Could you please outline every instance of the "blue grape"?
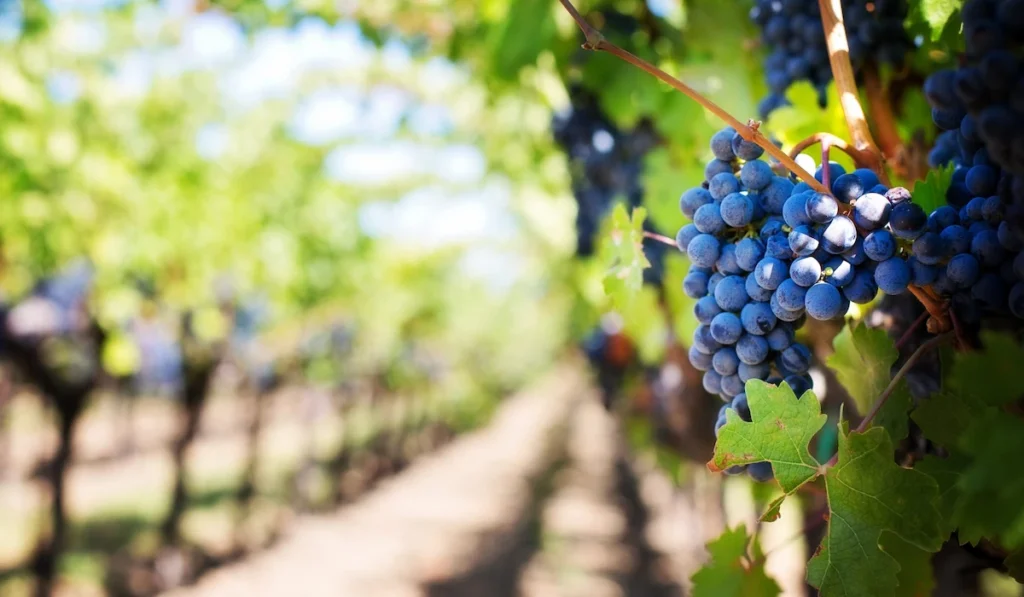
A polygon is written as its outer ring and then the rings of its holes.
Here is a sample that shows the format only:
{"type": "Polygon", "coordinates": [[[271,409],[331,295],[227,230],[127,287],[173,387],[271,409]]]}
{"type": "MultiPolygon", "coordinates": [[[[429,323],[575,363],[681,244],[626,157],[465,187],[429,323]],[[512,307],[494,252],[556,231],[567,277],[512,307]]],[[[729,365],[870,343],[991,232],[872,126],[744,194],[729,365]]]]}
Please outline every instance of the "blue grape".
{"type": "Polygon", "coordinates": [[[765,255],[765,246],[763,242],[758,239],[748,237],[741,240],[736,244],[735,255],[737,265],[744,270],[748,272],[753,271],[758,263],[765,255]]]}
{"type": "Polygon", "coordinates": [[[715,272],[709,277],[708,286],[708,294],[713,295],[716,288],[718,284],[725,276],[719,272],[715,272]]]}
{"type": "Polygon", "coordinates": [[[933,284],[938,276],[939,268],[935,266],[923,264],[915,257],[911,256],[908,260],[908,266],[911,272],[911,284],[918,286],[925,286],[933,284]]]}
{"type": "Polygon", "coordinates": [[[741,159],[748,161],[757,160],[764,152],[763,148],[752,141],[748,141],[738,134],[735,134],[731,140],[731,145],[733,153],[741,159]]]}
{"type": "Polygon", "coordinates": [[[734,169],[732,162],[717,159],[713,159],[705,166],[704,176],[705,180],[710,180],[718,174],[723,172],[732,173],[734,169]]]}
{"type": "Polygon", "coordinates": [[[707,287],[709,275],[699,270],[691,269],[685,277],[683,283],[684,293],[691,298],[699,298],[707,295],[707,287]]]}
{"type": "Polygon", "coordinates": [[[785,223],[792,228],[796,228],[803,225],[808,225],[812,223],[806,212],[806,204],[810,193],[795,193],[788,198],[783,207],[783,216],[785,223]]]}
{"type": "Polygon", "coordinates": [[[737,375],[740,381],[744,383],[752,379],[764,380],[771,374],[771,368],[769,364],[764,362],[763,363],[751,364],[741,362],[737,371],[737,375]]]}
{"type": "Polygon", "coordinates": [[[811,362],[811,354],[809,349],[801,344],[793,344],[780,353],[781,362],[790,373],[801,374],[805,373],[809,370],[811,362]]]}
{"type": "Polygon", "coordinates": [[[737,374],[722,377],[721,386],[721,394],[727,397],[731,398],[743,392],[744,388],[744,384],[737,374]]]}
{"type": "Polygon", "coordinates": [[[934,232],[941,233],[958,222],[958,216],[956,210],[947,204],[939,207],[928,216],[927,221],[928,229],[934,232]]]}
{"type": "Polygon", "coordinates": [[[965,182],[970,192],[976,196],[987,196],[995,192],[999,174],[995,169],[987,165],[977,165],[970,168],[967,172],[965,182]]]}
{"type": "Polygon", "coordinates": [[[732,147],[732,140],[736,133],[732,127],[727,127],[716,132],[712,137],[710,141],[710,148],[716,159],[726,162],[730,162],[736,157],[732,147]]]}
{"type": "Polygon", "coordinates": [[[765,338],[771,350],[780,351],[784,350],[792,344],[795,336],[792,326],[784,323],[779,323],[765,338]]]}
{"type": "Polygon", "coordinates": [[[790,310],[798,310],[803,307],[806,293],[806,288],[798,285],[791,277],[782,283],[775,292],[779,305],[784,308],[790,310]]]}
{"type": "Polygon", "coordinates": [[[715,201],[720,201],[730,194],[737,193],[741,190],[741,185],[735,174],[724,172],[716,175],[708,182],[708,191],[715,201]]]}
{"type": "Polygon", "coordinates": [[[745,278],[745,288],[750,299],[756,301],[764,302],[769,300],[772,294],[772,291],[763,288],[757,283],[755,275],[752,273],[745,278]]]}
{"type": "Polygon", "coordinates": [[[833,254],[838,254],[846,251],[853,247],[857,238],[857,231],[853,221],[844,216],[837,216],[823,229],[821,236],[821,243],[825,250],[833,254]]]}
{"type": "Polygon", "coordinates": [[[689,244],[694,238],[700,234],[695,225],[691,223],[680,228],[680,229],[676,237],[676,244],[680,251],[687,254],[689,244]]]}
{"type": "Polygon", "coordinates": [[[808,256],[818,249],[819,245],[819,241],[817,232],[806,225],[794,228],[789,234],[788,239],[789,245],[792,253],[798,256],[808,256]]]}
{"type": "Polygon", "coordinates": [[[806,212],[809,219],[814,222],[822,224],[830,222],[838,213],[838,202],[831,196],[819,193],[814,193],[808,199],[806,203],[806,212]]]}
{"type": "Polygon", "coordinates": [[[693,219],[693,223],[701,233],[715,235],[721,232],[726,228],[726,224],[723,218],[718,204],[712,203],[700,207],[696,212],[693,219]]]}
{"type": "Polygon", "coordinates": [[[855,270],[853,266],[840,257],[834,257],[826,262],[823,267],[824,281],[837,287],[842,288],[851,282],[855,274],[855,270]]]}
{"type": "Polygon", "coordinates": [[[752,302],[745,305],[742,309],[740,318],[744,329],[750,334],[757,335],[764,335],[771,331],[776,325],[777,319],[767,302],[752,302]]]}
{"type": "Polygon", "coordinates": [[[843,288],[843,294],[850,302],[861,304],[865,304],[873,300],[878,291],[878,287],[874,280],[874,276],[873,272],[866,270],[861,270],[856,273],[850,283],[843,288]]]}
{"type": "Polygon", "coordinates": [[[868,168],[857,168],[852,174],[856,175],[861,181],[863,186],[868,189],[872,188],[879,184],[879,178],[875,172],[868,168]]]}
{"type": "Polygon", "coordinates": [[[874,279],[880,290],[886,294],[895,295],[905,292],[910,281],[910,269],[905,260],[898,257],[894,257],[878,263],[874,273],[874,279]]]}
{"type": "Polygon", "coordinates": [[[722,279],[714,289],[714,295],[716,300],[721,308],[726,311],[740,311],[745,304],[749,301],[749,297],[746,291],[744,278],[734,275],[729,275],[722,279]]]}
{"type": "Polygon", "coordinates": [[[714,198],[708,190],[701,187],[695,187],[684,192],[680,199],[680,211],[689,218],[692,219],[697,209],[706,204],[714,203],[714,198]]]}
{"type": "Polygon", "coordinates": [[[828,320],[833,319],[841,315],[842,301],[842,297],[838,289],[830,284],[823,282],[819,282],[809,288],[805,297],[805,308],[808,315],[819,320],[828,320]]]}
{"type": "Polygon", "coordinates": [[[747,397],[745,392],[735,395],[728,407],[736,412],[743,421],[749,422],[752,420],[747,397]]]}
{"type": "Polygon", "coordinates": [[[710,394],[720,394],[722,390],[722,376],[712,369],[704,373],[702,381],[702,384],[706,392],[710,394]]]}
{"type": "Polygon", "coordinates": [[[982,208],[982,215],[984,220],[996,226],[999,224],[1003,216],[1004,209],[1001,198],[994,195],[985,199],[982,208]]]}
{"type": "Polygon", "coordinates": [[[734,344],[740,338],[743,333],[743,328],[740,319],[734,313],[728,312],[722,312],[714,317],[710,325],[710,332],[713,339],[718,343],[724,345],[734,344]]]}
{"type": "Polygon", "coordinates": [[[775,176],[770,167],[766,162],[759,160],[748,161],[741,167],[740,174],[740,179],[747,189],[759,191],[767,187],[775,176]]]}
{"type": "Polygon", "coordinates": [[[777,294],[773,294],[769,303],[772,310],[778,319],[784,322],[794,322],[800,319],[804,313],[804,309],[792,310],[786,309],[779,304],[777,294]]]}
{"type": "Polygon", "coordinates": [[[968,253],[961,253],[951,258],[946,266],[946,274],[951,283],[960,288],[968,288],[975,283],[980,275],[980,265],[977,259],[972,255],[968,253]]]}
{"type": "Polygon", "coordinates": [[[935,265],[942,261],[946,256],[947,250],[947,246],[940,235],[933,232],[925,232],[914,241],[912,251],[919,261],[927,265],[935,265]]]}
{"type": "Polygon", "coordinates": [[[767,341],[764,337],[756,335],[744,334],[737,342],[735,347],[739,360],[743,363],[751,365],[755,365],[764,361],[768,356],[770,347],[767,341]]]}
{"type": "Polygon", "coordinates": [[[775,290],[787,276],[787,267],[786,263],[778,259],[770,257],[766,257],[759,262],[754,271],[757,282],[761,287],[770,290],[775,290]]]}
{"type": "Polygon", "coordinates": [[[922,208],[918,205],[909,201],[903,201],[893,207],[889,219],[890,228],[894,235],[900,238],[908,240],[914,240],[923,233],[927,225],[927,216],[922,208]]]}
{"type": "Polygon", "coordinates": [[[774,479],[774,475],[771,463],[766,461],[748,464],[746,471],[747,473],[755,482],[765,483],[774,479]]]}
{"type": "Polygon", "coordinates": [[[770,214],[779,215],[783,214],[783,207],[786,201],[793,192],[794,184],[787,179],[779,176],[775,176],[767,187],[761,191],[761,195],[762,199],[761,204],[765,211],[770,214]]]}
{"type": "Polygon", "coordinates": [[[971,236],[965,227],[956,224],[952,224],[944,228],[939,233],[940,237],[948,247],[948,252],[951,254],[967,253],[970,249],[971,236]]]}
{"type": "Polygon", "coordinates": [[[701,325],[696,328],[693,337],[693,342],[692,346],[698,351],[708,355],[713,355],[721,346],[714,338],[711,334],[710,325],[701,325]]]}
{"type": "Polygon", "coordinates": [[[767,242],[768,238],[777,235],[784,234],[784,228],[786,225],[783,219],[776,216],[769,216],[762,224],[759,232],[759,236],[762,241],[767,242]]]}
{"type": "Polygon", "coordinates": [[[992,272],[988,272],[983,274],[971,288],[971,294],[974,299],[989,309],[998,311],[1006,307],[1008,295],[1008,288],[1001,278],[996,274],[992,272]]]}
{"type": "Polygon", "coordinates": [[[785,383],[788,384],[798,398],[802,397],[804,393],[812,389],[813,383],[809,375],[792,375],[785,378],[785,383]]]}
{"type": "Polygon", "coordinates": [[[737,263],[735,254],[736,246],[730,242],[722,246],[720,255],[716,265],[718,272],[728,275],[734,274],[739,275],[744,273],[737,263]]]}
{"type": "Polygon", "coordinates": [[[1001,245],[1007,250],[1012,252],[1016,252],[1024,249],[1024,240],[1017,236],[1012,227],[1006,220],[999,223],[997,230],[997,237],[1001,245]]]}
{"type": "Polygon", "coordinates": [[[836,199],[845,204],[850,204],[864,194],[868,187],[865,187],[860,178],[856,173],[849,173],[841,176],[834,181],[832,189],[836,199]]]}
{"type": "Polygon", "coordinates": [[[715,353],[712,360],[713,369],[722,376],[734,375],[737,371],[740,363],[736,350],[730,347],[724,347],[715,353]]]}
{"type": "Polygon", "coordinates": [[[813,257],[802,257],[792,262],[789,269],[789,276],[798,286],[809,287],[818,282],[821,276],[822,272],[821,264],[813,257]]]}
{"type": "MultiPolygon", "coordinates": [[[[846,173],[844,168],[838,163],[830,161],[828,164],[829,178],[829,185],[846,173]]],[[[824,172],[823,167],[819,167],[816,171],[814,176],[817,181],[824,183],[823,174],[824,172]]]]}
{"type": "Polygon", "coordinates": [[[702,233],[694,237],[689,243],[687,247],[687,253],[692,264],[702,267],[711,267],[715,265],[720,253],[720,242],[716,237],[709,234],[702,233]]]}
{"type": "Polygon", "coordinates": [[[713,365],[713,357],[698,350],[693,346],[690,346],[688,353],[688,358],[692,365],[698,370],[704,372],[711,370],[713,365]]]}
{"type": "Polygon", "coordinates": [[[787,260],[793,258],[794,254],[790,245],[787,235],[781,233],[769,238],[766,243],[766,248],[765,255],[771,257],[782,260],[787,260]]]}
{"type": "Polygon", "coordinates": [[[879,229],[868,234],[863,241],[864,251],[868,258],[874,261],[883,261],[893,256],[896,250],[896,240],[888,230],[884,229],[879,229]]]}
{"type": "Polygon", "coordinates": [[[998,239],[997,233],[993,230],[989,229],[985,229],[974,235],[971,241],[970,251],[979,261],[985,267],[997,267],[1005,255],[1005,251],[998,239]]]}
{"type": "Polygon", "coordinates": [[[864,248],[864,237],[858,236],[853,247],[841,254],[848,262],[855,266],[863,264],[868,258],[864,248]]]}
{"type": "Polygon", "coordinates": [[[720,214],[725,223],[734,228],[740,228],[750,223],[754,216],[754,202],[748,197],[740,193],[732,193],[722,200],[720,208],[720,214]]]}
{"type": "Polygon", "coordinates": [[[710,324],[711,320],[722,311],[715,300],[713,296],[704,296],[696,301],[694,308],[694,312],[698,321],[703,324],[710,324]]]}

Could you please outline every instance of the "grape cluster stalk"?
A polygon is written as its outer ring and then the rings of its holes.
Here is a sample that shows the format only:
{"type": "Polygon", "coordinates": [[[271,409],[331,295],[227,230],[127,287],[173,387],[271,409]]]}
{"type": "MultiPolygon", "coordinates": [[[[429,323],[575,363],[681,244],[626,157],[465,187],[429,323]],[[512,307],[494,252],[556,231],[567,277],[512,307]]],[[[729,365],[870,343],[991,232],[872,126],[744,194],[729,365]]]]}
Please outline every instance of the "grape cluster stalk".
{"type": "MultiPolygon", "coordinates": [[[[767,51],[764,66],[769,92],[758,107],[762,118],[766,118],[774,110],[787,104],[785,93],[790,86],[799,81],[807,81],[817,89],[821,106],[825,105],[827,88],[832,79],[828,50],[820,14],[818,0],[758,0],[750,13],[751,20],[761,29],[761,40],[767,51]]],[[[903,29],[903,22],[907,16],[908,8],[905,0],[844,0],[842,4],[851,62],[856,72],[869,63],[898,66],[903,64],[907,54],[915,47],[903,29]]]]}

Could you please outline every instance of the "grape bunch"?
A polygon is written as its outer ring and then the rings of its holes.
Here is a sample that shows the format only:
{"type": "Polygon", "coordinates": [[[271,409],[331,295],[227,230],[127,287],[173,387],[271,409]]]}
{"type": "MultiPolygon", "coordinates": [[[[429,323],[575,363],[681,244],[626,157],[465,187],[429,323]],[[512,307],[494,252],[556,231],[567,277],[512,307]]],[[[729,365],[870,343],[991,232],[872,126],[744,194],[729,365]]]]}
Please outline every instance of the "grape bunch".
{"type": "MultiPolygon", "coordinates": [[[[763,119],[776,108],[786,104],[785,93],[789,86],[798,81],[808,81],[818,89],[820,105],[824,106],[826,89],[832,78],[827,48],[817,0],[758,0],[751,12],[751,18],[761,30],[762,43],[768,51],[764,64],[770,94],[762,100],[759,109],[763,119]]],[[[908,10],[906,0],[845,0],[842,4],[849,46],[849,55],[855,71],[868,61],[892,65],[902,64],[907,53],[913,49],[913,45],[902,26],[908,10]]]]}
{"type": "MultiPolygon", "coordinates": [[[[595,252],[595,240],[602,221],[616,201],[623,199],[632,207],[642,205],[644,191],[641,182],[643,157],[660,141],[650,122],[642,121],[631,131],[622,131],[604,114],[593,94],[578,85],[570,89],[571,106],[568,110],[555,116],[552,125],[555,141],[563,148],[569,160],[573,191],[578,207],[576,223],[577,237],[577,256],[589,257],[595,252]]],[[[645,282],[660,285],[665,249],[656,242],[645,248],[652,267],[644,270],[645,282]]],[[[657,232],[649,223],[645,223],[645,230],[657,232]]]]}
{"type": "Polygon", "coordinates": [[[938,71],[927,78],[923,89],[932,108],[932,117],[938,128],[942,130],[929,157],[933,166],[953,163],[957,168],[947,198],[949,205],[959,210],[976,197],[986,198],[996,196],[1004,203],[1003,214],[1011,233],[1024,243],[1024,101],[1024,62],[1020,59],[1024,45],[1024,3],[1019,0],[967,0],[962,11],[965,53],[958,68],[938,71]]]}

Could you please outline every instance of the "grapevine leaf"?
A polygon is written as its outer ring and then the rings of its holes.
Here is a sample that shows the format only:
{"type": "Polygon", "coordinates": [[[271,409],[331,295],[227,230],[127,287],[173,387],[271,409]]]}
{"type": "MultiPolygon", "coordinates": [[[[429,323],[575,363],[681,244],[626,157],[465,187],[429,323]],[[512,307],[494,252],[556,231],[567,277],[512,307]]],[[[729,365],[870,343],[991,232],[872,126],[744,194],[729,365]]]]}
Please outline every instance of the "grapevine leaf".
{"type": "Polygon", "coordinates": [[[1008,574],[1019,582],[1024,583],[1024,549],[1018,549],[1009,554],[1004,561],[1008,574]]]}
{"type": "MultiPolygon", "coordinates": [[[[899,355],[894,343],[883,329],[871,329],[862,323],[855,327],[847,326],[833,340],[834,353],[827,358],[827,365],[835,371],[839,380],[853,399],[860,414],[865,415],[891,381],[891,369],[899,355]]],[[[911,395],[905,381],[901,380],[875,419],[876,424],[886,429],[894,440],[899,440],[906,436],[908,429],[906,415],[912,403],[911,395]]]]}
{"type": "Polygon", "coordinates": [[[975,420],[960,441],[961,451],[972,460],[964,468],[957,485],[961,493],[955,508],[954,519],[970,531],[967,537],[961,537],[962,541],[974,542],[981,537],[998,537],[1004,546],[1012,549],[1024,545],[1024,514],[1019,506],[1024,500],[1024,463],[1019,456],[1024,450],[1024,421],[1008,415],[1000,409],[990,409],[982,415],[975,415],[975,420]]]}
{"type": "Polygon", "coordinates": [[[931,29],[931,37],[933,40],[938,39],[946,25],[952,16],[963,4],[963,0],[921,0],[918,4],[924,20],[931,29]]]}
{"type": "Polygon", "coordinates": [[[894,596],[898,584],[899,563],[880,547],[882,531],[893,532],[905,541],[923,550],[934,552],[941,547],[940,515],[937,508],[938,486],[932,478],[918,471],[900,467],[893,462],[894,451],[892,442],[884,428],[872,428],[863,433],[849,432],[845,423],[839,437],[838,463],[824,474],[830,512],[826,536],[808,565],[808,581],[826,595],[853,595],[894,596]]]}
{"type": "Polygon", "coordinates": [[[626,336],[636,345],[639,359],[647,365],[662,362],[666,348],[665,338],[668,325],[663,311],[659,307],[658,300],[658,293],[652,286],[644,286],[631,296],[627,302],[619,302],[616,307],[623,319],[623,330],[626,336]]]}
{"type": "Polygon", "coordinates": [[[820,465],[807,450],[809,442],[825,423],[827,417],[820,412],[820,405],[812,392],[808,391],[799,400],[787,383],[776,386],[757,380],[749,380],[745,388],[753,422],[744,422],[735,410],[727,410],[727,424],[720,429],[713,457],[708,466],[711,471],[723,471],[735,465],[764,461],[771,462],[775,476],[783,490],[788,494],[819,475],[820,465]]]}
{"type": "MultiPolygon", "coordinates": [[[[829,86],[826,108],[822,108],[819,102],[819,92],[806,81],[790,85],[786,93],[789,104],[778,108],[771,113],[766,124],[766,129],[783,143],[783,147],[791,147],[800,141],[820,131],[839,131],[846,130],[845,119],[834,83],[829,86]]],[[[853,163],[847,155],[840,152],[832,151],[830,159],[839,163],[849,171],[853,169],[853,163]]],[[[820,152],[814,149],[807,152],[814,157],[816,162],[820,161],[820,152]]]]}
{"type": "Polygon", "coordinates": [[[679,341],[681,345],[689,345],[699,324],[694,314],[693,310],[696,300],[687,296],[683,290],[683,281],[689,270],[690,264],[688,259],[679,252],[671,252],[664,261],[665,281],[663,290],[671,312],[675,315],[672,321],[674,335],[679,341]]]}
{"type": "Polygon", "coordinates": [[[1024,361],[1024,348],[1008,334],[1001,334],[994,332],[984,332],[981,336],[984,350],[958,354],[954,363],[949,382],[955,390],[965,395],[972,395],[993,406],[1001,406],[1017,400],[1024,392],[1024,384],[1021,380],[1021,365],[1024,361]]]}
{"type": "Polygon", "coordinates": [[[725,531],[718,539],[706,544],[712,559],[691,577],[693,597],[769,597],[779,595],[781,590],[777,583],[764,572],[764,560],[760,555],[760,550],[755,538],[753,547],[755,563],[746,564],[747,546],[751,539],[743,524],[734,529],[725,531]]]}
{"type": "Polygon", "coordinates": [[[702,166],[697,167],[697,161],[692,168],[681,168],[680,160],[675,159],[666,147],[650,152],[644,161],[643,182],[645,193],[644,206],[649,209],[651,221],[656,228],[674,237],[676,231],[688,221],[679,208],[679,190],[688,188],[687,181],[703,178],[702,166]]]}
{"type": "Polygon", "coordinates": [[[931,563],[931,553],[905,541],[893,533],[886,532],[881,535],[881,548],[898,562],[900,569],[897,575],[898,585],[895,593],[896,597],[918,597],[932,595],[935,587],[935,581],[933,569],[931,563]]]}
{"type": "Polygon", "coordinates": [[[957,518],[958,505],[962,497],[962,493],[958,485],[965,469],[971,462],[967,457],[955,453],[944,459],[930,454],[915,465],[915,470],[919,470],[935,479],[939,487],[939,508],[943,522],[943,532],[946,536],[957,530],[960,543],[978,543],[985,531],[969,521],[962,521],[957,518]]]}
{"type": "Polygon", "coordinates": [[[913,202],[921,206],[927,214],[946,204],[946,193],[952,181],[954,166],[951,164],[943,167],[935,168],[930,170],[925,180],[916,182],[912,191],[913,202]]]}
{"type": "Polygon", "coordinates": [[[643,251],[643,222],[646,217],[646,209],[636,207],[631,218],[623,204],[617,203],[611,215],[611,228],[608,239],[611,246],[612,264],[605,278],[605,291],[617,304],[628,303],[632,295],[638,292],[642,286],[644,269],[651,266],[643,251]]]}
{"type": "Polygon", "coordinates": [[[910,417],[920,426],[924,434],[928,439],[948,448],[955,448],[962,434],[967,431],[975,414],[985,409],[984,405],[967,395],[949,390],[943,390],[922,401],[910,417]]]}

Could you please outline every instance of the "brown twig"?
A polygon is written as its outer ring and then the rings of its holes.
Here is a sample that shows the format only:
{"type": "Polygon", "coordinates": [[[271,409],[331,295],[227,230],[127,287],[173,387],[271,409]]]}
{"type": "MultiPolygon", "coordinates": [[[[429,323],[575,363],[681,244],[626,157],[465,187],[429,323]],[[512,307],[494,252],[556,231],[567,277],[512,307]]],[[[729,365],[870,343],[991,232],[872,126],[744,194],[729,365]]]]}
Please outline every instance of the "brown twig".
{"type": "Polygon", "coordinates": [[[839,150],[850,156],[858,167],[869,167],[870,159],[865,153],[849,145],[845,140],[830,133],[820,132],[812,135],[798,142],[789,152],[790,157],[795,158],[802,152],[816,144],[827,142],[831,147],[839,150]]]}
{"type": "Polygon", "coordinates": [[[744,139],[760,146],[771,156],[776,159],[788,170],[819,192],[829,193],[825,187],[759,131],[759,123],[750,120],[745,124],[689,86],[648,62],[606,40],[600,32],[586,21],[569,0],[560,0],[561,4],[574,20],[584,34],[586,41],[583,45],[584,49],[607,52],[645,71],[686,95],[714,114],[729,125],[744,139]]]}
{"type": "Polygon", "coordinates": [[[900,380],[902,380],[909,370],[925,353],[951,338],[953,334],[947,333],[935,337],[925,342],[914,351],[893,377],[891,381],[873,405],[871,409],[854,431],[860,433],[866,431],[872,421],[884,405],[896,388],[900,380]]]}
{"type": "Polygon", "coordinates": [[[928,310],[924,311],[902,335],[896,343],[895,347],[897,351],[910,339],[915,331],[926,321],[929,316],[928,310]]]}
{"type": "Polygon", "coordinates": [[[887,162],[901,178],[906,179],[919,173],[916,168],[911,168],[908,151],[899,135],[889,96],[882,84],[877,68],[872,63],[863,68],[865,91],[874,129],[877,134],[881,151],[887,162]]]}
{"type": "Polygon", "coordinates": [[[831,179],[830,157],[831,139],[824,138],[820,141],[821,147],[821,162],[822,184],[827,188],[831,190],[833,181],[831,179]]]}
{"type": "Polygon", "coordinates": [[[642,237],[657,241],[670,246],[675,247],[677,246],[675,240],[667,236],[645,230],[642,237]]]}
{"type": "Polygon", "coordinates": [[[884,168],[882,155],[873,138],[860,102],[849,54],[849,48],[844,25],[840,0],[819,0],[822,24],[825,32],[831,68],[839,95],[840,103],[844,113],[854,146],[857,150],[862,151],[869,160],[867,164],[879,177],[886,186],[890,186],[887,173],[884,168]]]}
{"type": "Polygon", "coordinates": [[[926,287],[922,287],[911,285],[907,288],[926,309],[930,316],[928,324],[928,331],[934,334],[944,333],[952,329],[948,309],[946,302],[939,299],[926,287]]]}

